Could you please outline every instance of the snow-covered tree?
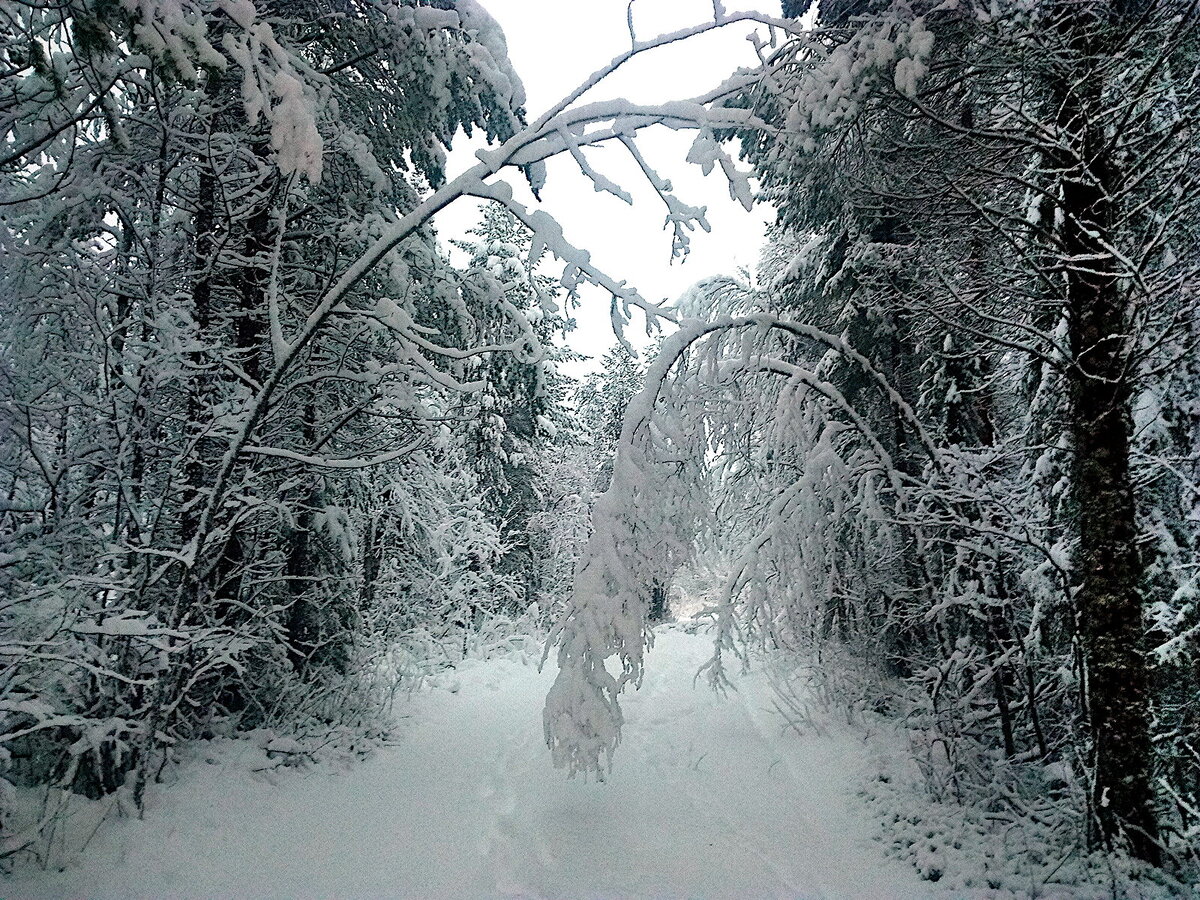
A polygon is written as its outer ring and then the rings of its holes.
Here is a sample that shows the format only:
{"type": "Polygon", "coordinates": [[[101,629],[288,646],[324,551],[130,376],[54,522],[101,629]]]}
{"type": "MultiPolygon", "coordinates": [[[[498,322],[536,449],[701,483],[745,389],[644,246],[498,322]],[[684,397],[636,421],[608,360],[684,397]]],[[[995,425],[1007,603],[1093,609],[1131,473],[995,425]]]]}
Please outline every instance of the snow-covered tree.
{"type": "Polygon", "coordinates": [[[566,384],[556,365],[570,355],[560,344],[572,324],[563,294],[554,279],[537,271],[540,259],[531,255],[533,235],[502,206],[487,204],[480,224],[471,232],[472,240],[456,242],[470,257],[465,277],[474,330],[468,343],[499,344],[522,343],[517,353],[493,355],[482,361],[474,374],[483,387],[465,398],[469,452],[476,475],[487,487],[483,502],[510,546],[498,563],[498,570],[515,576],[526,604],[538,601],[542,588],[540,578],[546,563],[531,542],[530,523],[541,511],[546,486],[542,474],[560,429],[570,425],[564,405],[566,384]]]}
{"type": "MultiPolygon", "coordinates": [[[[216,3],[26,4],[4,12],[0,174],[3,305],[0,309],[3,588],[0,723],[6,778],[98,795],[129,785],[139,803],[146,780],[177,741],[298,714],[328,723],[354,704],[336,699],[378,637],[434,621],[469,626],[474,611],[507,596],[507,579],[492,568],[506,543],[482,506],[462,434],[454,428],[466,396],[485,390],[480,366],[502,357],[531,364],[536,305],[478,304],[478,268],[459,273],[438,253],[430,224],[437,211],[466,196],[498,202],[531,234],[527,260],[557,258],[567,292],[588,281],[610,290],[617,323],[637,308],[660,314],[631,287],[600,272],[547,214],[520,201],[501,173],[539,186],[548,157],[569,154],[598,187],[621,192],[589,159],[593,147],[609,142],[630,151],[671,210],[679,243],[703,212],[681,202],[635,148],[638,131],[658,124],[701,131],[695,162],[721,165],[743,195],[746,177],[705,135],[750,119],[716,104],[739,87],[728,84],[692,101],[653,107],[581,100],[592,86],[632,58],[688,36],[765,16],[714,11],[714,20],[662,38],[640,41],[528,125],[523,92],[496,24],[474,0],[314,3],[222,0],[216,3]],[[444,150],[457,132],[476,128],[492,142],[470,169],[447,180],[444,150]]],[[[5,843],[5,854],[34,847],[51,814],[5,843]]]]}
{"type": "Polygon", "coordinates": [[[839,636],[922,692],[928,728],[1014,759],[1082,761],[1087,829],[1099,847],[1123,840],[1144,860],[1159,860],[1168,821],[1186,825],[1194,807],[1194,751],[1184,748],[1189,689],[1154,687],[1191,678],[1195,634],[1189,577],[1192,539],[1174,483],[1191,497],[1190,450],[1165,435],[1172,425],[1189,434],[1188,413],[1161,406],[1170,382],[1191,372],[1194,235],[1195,15],[1169,4],[822,3],[812,38],[780,43],[768,58],[769,78],[729,100],[769,127],[735,129],[780,214],[781,251],[766,295],[709,293],[714,310],[669,338],[625,421],[611,490],[596,506],[596,533],[580,567],[575,602],[558,637],[564,666],[547,706],[547,733],[560,761],[586,771],[600,766],[619,741],[619,690],[642,677],[646,585],[715,518],[711,479],[689,467],[706,453],[727,456],[758,491],[735,489],[747,527],[720,606],[719,656],[747,635],[787,642],[804,633],[839,636]],[[621,662],[616,676],[602,662],[614,655],[621,662]]]}

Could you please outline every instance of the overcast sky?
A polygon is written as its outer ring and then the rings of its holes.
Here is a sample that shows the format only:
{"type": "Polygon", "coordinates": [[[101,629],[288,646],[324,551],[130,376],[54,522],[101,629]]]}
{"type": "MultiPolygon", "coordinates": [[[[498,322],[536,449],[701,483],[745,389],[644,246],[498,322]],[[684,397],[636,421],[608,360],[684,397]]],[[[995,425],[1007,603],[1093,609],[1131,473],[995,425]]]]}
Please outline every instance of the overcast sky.
{"type": "MultiPolygon", "coordinates": [[[[725,180],[718,170],[705,178],[697,167],[684,162],[693,135],[659,128],[643,133],[642,150],[661,175],[671,180],[680,199],[692,205],[708,207],[712,233],[694,233],[691,254],[685,264],[671,264],[671,233],[662,229],[665,213],[660,200],[642,184],[623,147],[590,152],[592,165],[634,195],[633,207],[608,194],[598,194],[569,158],[550,161],[546,188],[542,193],[543,207],[562,223],[567,239],[592,253],[593,262],[618,280],[626,279],[650,300],[675,299],[692,283],[710,275],[754,267],[770,210],[762,206],[749,213],[730,198],[725,180]]],[[[512,63],[525,83],[531,120],[629,46],[625,0],[593,0],[581,4],[552,0],[480,0],[505,31],[512,63]]],[[[641,103],[693,97],[714,87],[739,66],[752,66],[757,59],[747,37],[751,26],[742,24],[643,55],[584,99],[589,100],[623,97],[641,103]]],[[[711,0],[636,0],[632,11],[639,40],[711,18],[711,0]]],[[[593,289],[576,315],[580,325],[569,341],[575,348],[598,358],[614,342],[608,320],[608,295],[593,289]]],[[[448,209],[435,220],[443,240],[462,234],[477,221],[477,212],[465,204],[448,209]]],[[[462,142],[451,155],[448,173],[453,176],[473,163],[473,147],[462,142]]],[[[575,375],[594,366],[575,368],[575,375]]]]}

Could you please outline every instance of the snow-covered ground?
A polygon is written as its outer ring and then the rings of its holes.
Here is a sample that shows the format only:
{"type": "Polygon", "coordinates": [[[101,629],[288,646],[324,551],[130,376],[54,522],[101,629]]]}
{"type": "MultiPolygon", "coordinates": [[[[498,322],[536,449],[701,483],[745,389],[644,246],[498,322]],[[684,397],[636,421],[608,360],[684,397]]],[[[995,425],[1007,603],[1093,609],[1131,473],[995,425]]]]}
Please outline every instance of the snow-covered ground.
{"type": "Polygon", "coordinates": [[[28,873],[0,887],[4,897],[175,898],[191,897],[382,898],[520,897],[533,898],[929,898],[939,892],[904,864],[884,858],[865,809],[854,798],[857,781],[870,761],[862,740],[849,731],[799,735],[782,731],[762,672],[741,676],[737,691],[721,698],[692,677],[711,649],[707,638],[671,626],[662,630],[649,660],[645,685],[625,702],[627,727],[611,779],[602,784],[570,781],[552,767],[542,740],[540,709],[553,675],[513,657],[465,664],[403,706],[399,742],[342,772],[319,768],[255,774],[242,754],[218,747],[181,766],[178,783],[154,793],[143,820],[112,819],[100,829],[79,866],[62,873],[28,873]]]}

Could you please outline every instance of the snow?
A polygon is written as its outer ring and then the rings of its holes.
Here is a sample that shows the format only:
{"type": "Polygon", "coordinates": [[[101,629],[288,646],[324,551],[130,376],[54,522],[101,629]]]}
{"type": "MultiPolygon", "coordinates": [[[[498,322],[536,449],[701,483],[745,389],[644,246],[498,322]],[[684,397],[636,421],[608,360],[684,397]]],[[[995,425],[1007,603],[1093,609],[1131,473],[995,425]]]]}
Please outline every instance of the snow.
{"type": "Polygon", "coordinates": [[[222,10],[240,27],[244,30],[251,28],[257,18],[257,11],[252,0],[217,0],[216,7],[222,10]]]}
{"type": "Polygon", "coordinates": [[[166,629],[154,614],[130,610],[109,616],[98,622],[76,622],[70,626],[70,630],[77,634],[90,634],[147,638],[156,636],[180,638],[184,636],[182,632],[166,629]]]}
{"type": "Polygon", "coordinates": [[[206,24],[199,5],[185,0],[121,0],[121,5],[133,18],[133,28],[140,46],[169,61],[176,66],[185,81],[195,81],[198,76],[196,63],[213,66],[223,70],[227,63],[208,40],[206,24]]]}
{"type": "Polygon", "coordinates": [[[324,144],[317,125],[318,103],[306,87],[304,74],[297,70],[269,24],[246,19],[247,10],[235,5],[223,7],[232,18],[250,22],[243,34],[227,34],[223,42],[226,53],[242,70],[241,94],[248,119],[255,125],[263,115],[271,125],[270,143],[281,171],[284,175],[303,174],[311,183],[319,182],[322,173],[324,144]]]}
{"type": "Polygon", "coordinates": [[[455,7],[462,21],[462,26],[475,40],[467,49],[480,72],[498,96],[508,101],[514,107],[523,107],[526,101],[525,89],[509,60],[507,43],[501,27],[484,8],[474,0],[457,0],[455,7]]]}
{"type": "Polygon", "coordinates": [[[868,814],[853,795],[872,762],[861,735],[830,725],[823,733],[782,730],[763,671],[733,677],[736,690],[724,697],[695,682],[696,669],[712,654],[711,637],[672,626],[659,628],[642,689],[628,699],[622,753],[608,782],[569,781],[553,768],[540,734],[541,704],[553,675],[516,656],[465,663],[402,707],[397,742],[345,770],[284,767],[291,754],[267,756],[249,740],[205,743],[178,771],[176,784],[152,791],[144,820],[116,819],[103,826],[86,851],[85,863],[62,873],[27,873],[2,891],[7,898],[370,897],[555,897],[854,898],[893,900],[938,897],[938,890],[900,862],[885,859],[868,814]]]}
{"type": "Polygon", "coordinates": [[[279,100],[267,113],[271,124],[271,146],[276,152],[278,166],[283,174],[302,173],[313,183],[320,182],[322,167],[323,140],[318,130],[302,81],[290,72],[281,69],[274,74],[271,83],[272,94],[279,100]]]}

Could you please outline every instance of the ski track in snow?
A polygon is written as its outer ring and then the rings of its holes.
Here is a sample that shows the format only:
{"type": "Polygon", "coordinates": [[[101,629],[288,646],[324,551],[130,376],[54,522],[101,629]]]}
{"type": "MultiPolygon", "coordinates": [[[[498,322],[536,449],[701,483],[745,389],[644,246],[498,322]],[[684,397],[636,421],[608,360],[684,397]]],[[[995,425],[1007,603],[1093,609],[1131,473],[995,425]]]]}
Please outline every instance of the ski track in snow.
{"type": "Polygon", "coordinates": [[[627,724],[612,776],[605,784],[566,778],[553,768],[542,741],[541,706],[553,675],[511,658],[465,664],[405,706],[397,744],[338,774],[324,769],[276,774],[269,780],[229,761],[188,763],[174,787],[156,792],[143,820],[115,820],[101,829],[80,865],[64,873],[27,874],[0,891],[13,900],[74,897],[111,898],[749,898],[909,900],[939,896],[937,889],[901,863],[885,859],[864,811],[852,796],[869,759],[862,739],[849,731],[799,735],[783,730],[761,671],[735,678],[738,690],[722,697],[693,677],[712,649],[708,638],[669,627],[661,629],[649,659],[645,685],[624,700],[627,724]]]}

